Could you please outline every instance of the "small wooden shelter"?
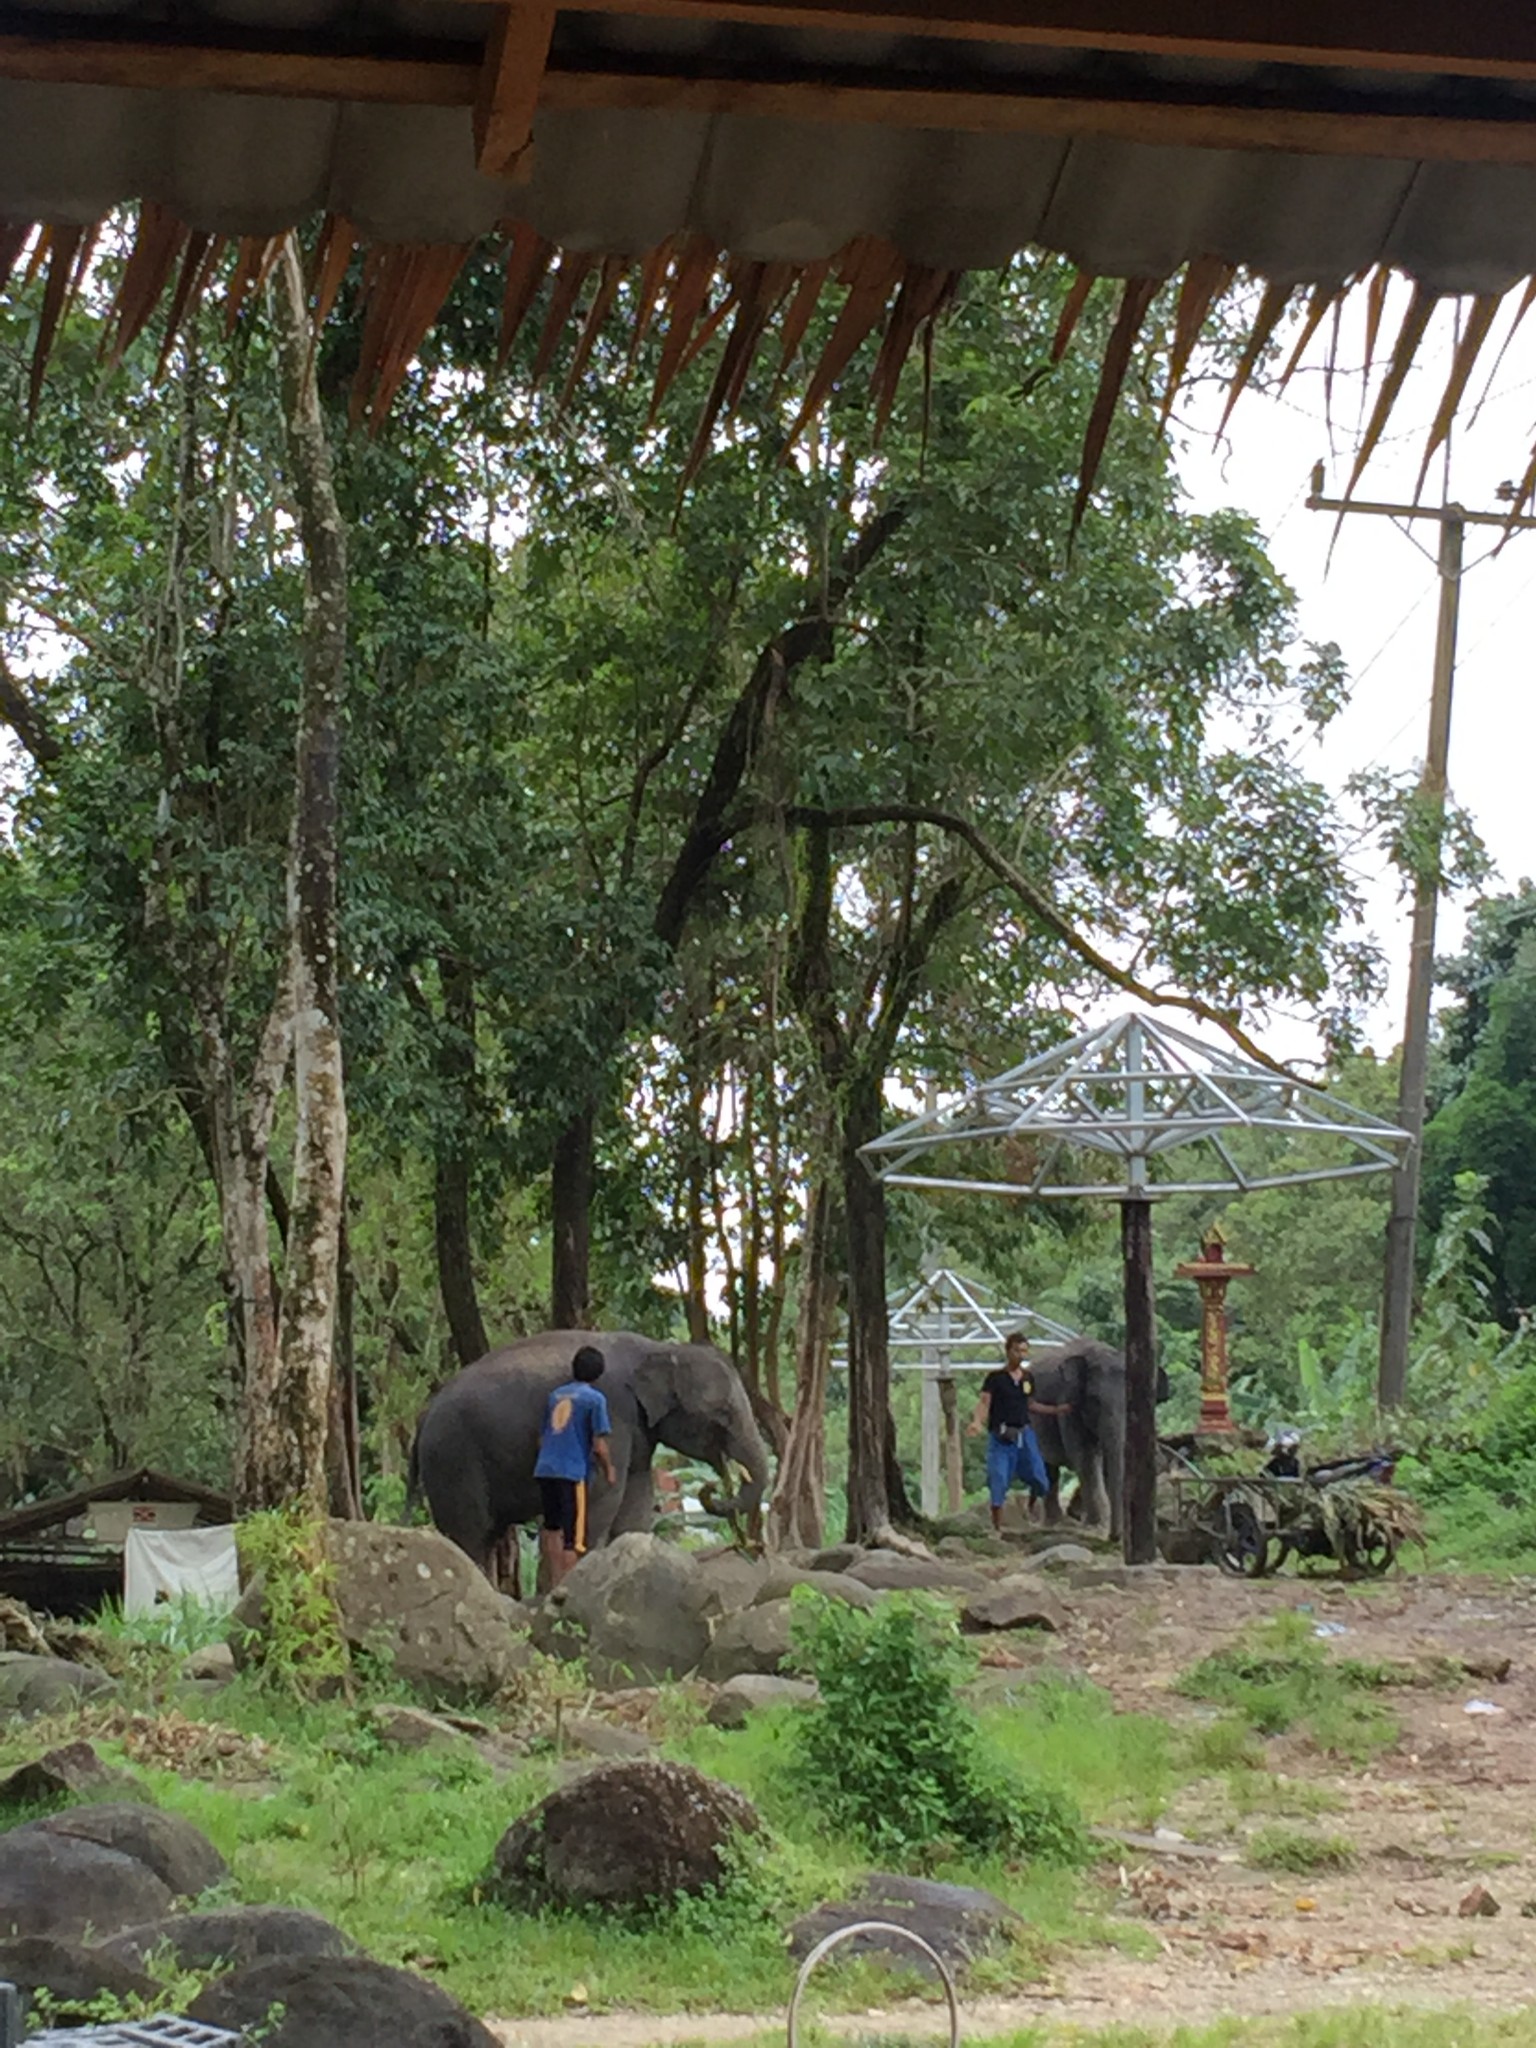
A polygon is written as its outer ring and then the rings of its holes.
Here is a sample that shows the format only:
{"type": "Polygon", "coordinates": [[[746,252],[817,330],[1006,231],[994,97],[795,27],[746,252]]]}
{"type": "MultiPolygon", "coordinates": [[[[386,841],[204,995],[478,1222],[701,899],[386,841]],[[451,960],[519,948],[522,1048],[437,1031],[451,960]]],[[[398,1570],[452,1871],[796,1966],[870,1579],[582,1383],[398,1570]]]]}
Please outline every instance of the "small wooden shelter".
{"type": "Polygon", "coordinates": [[[64,1617],[90,1614],[108,1598],[122,1596],[125,1549],[131,1527],[174,1529],[227,1525],[234,1520],[233,1503],[226,1494],[144,1467],[118,1473],[93,1485],[0,1513],[0,1594],[18,1599],[37,1610],[64,1617]]]}

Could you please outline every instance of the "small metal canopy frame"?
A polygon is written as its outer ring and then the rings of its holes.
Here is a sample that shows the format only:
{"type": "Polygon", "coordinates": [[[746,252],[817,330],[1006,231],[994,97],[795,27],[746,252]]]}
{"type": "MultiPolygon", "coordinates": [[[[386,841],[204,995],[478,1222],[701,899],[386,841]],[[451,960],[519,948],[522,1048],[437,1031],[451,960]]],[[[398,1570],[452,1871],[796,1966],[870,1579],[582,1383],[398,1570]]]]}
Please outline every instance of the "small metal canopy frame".
{"type": "Polygon", "coordinates": [[[1409,1134],[1302,1081],[1133,1010],[968,1091],[963,1097],[897,1126],[862,1149],[872,1169],[888,1184],[942,1191],[979,1191],[1044,1199],[1113,1199],[1121,1205],[1126,1332],[1127,1396],[1124,1555],[1131,1564],[1155,1559],[1156,1418],[1151,1202],[1174,1193],[1230,1194],[1391,1170],[1409,1134]],[[962,1174],[948,1163],[954,1148],[975,1165],[962,1174]],[[1296,1148],[1290,1157],[1273,1155],[1285,1143],[1296,1148]],[[1004,1154],[1001,1172],[992,1167],[999,1145],[1004,1154]]]}
{"type": "MultiPolygon", "coordinates": [[[[888,1298],[889,1346],[892,1369],[922,1372],[920,1502],[925,1517],[941,1513],[941,1493],[947,1495],[947,1512],[959,1511],[960,1453],[955,1372],[986,1372],[1002,1364],[1007,1334],[1022,1329],[1032,1340],[1053,1344],[1070,1342],[1078,1333],[1027,1306],[1004,1306],[994,1288],[945,1266],[936,1266],[905,1293],[888,1298]]],[[[833,1352],[833,1364],[847,1365],[846,1347],[833,1352]]]]}

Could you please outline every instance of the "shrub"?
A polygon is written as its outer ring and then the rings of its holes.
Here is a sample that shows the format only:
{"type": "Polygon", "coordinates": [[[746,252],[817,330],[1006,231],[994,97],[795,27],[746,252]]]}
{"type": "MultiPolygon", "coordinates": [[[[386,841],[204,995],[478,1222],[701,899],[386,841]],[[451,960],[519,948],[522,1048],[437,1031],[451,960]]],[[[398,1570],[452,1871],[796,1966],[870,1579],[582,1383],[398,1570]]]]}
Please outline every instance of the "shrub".
{"type": "Polygon", "coordinates": [[[252,1657],[264,1680],[298,1696],[315,1696],[347,1685],[352,1665],[342,1633],[334,1596],[335,1572],[325,1549],[323,1523],[296,1507],[259,1512],[240,1524],[237,1536],[243,1581],[259,1575],[263,1586],[263,1624],[248,1642],[252,1657]]]}
{"type": "Polygon", "coordinates": [[[852,1833],[881,1855],[925,1854],[947,1843],[983,1850],[1011,1850],[1052,1863],[1082,1861],[1087,1843],[1074,1802],[1051,1788],[1018,1779],[983,1750],[978,1720],[956,1691],[974,1668],[974,1658],[960,1637],[953,1614],[938,1601],[893,1594],[866,1612],[803,1590],[794,1595],[792,1634],[794,1660],[820,1686],[820,1702],[792,1721],[791,1767],[801,1787],[830,1827],[852,1833]]]}

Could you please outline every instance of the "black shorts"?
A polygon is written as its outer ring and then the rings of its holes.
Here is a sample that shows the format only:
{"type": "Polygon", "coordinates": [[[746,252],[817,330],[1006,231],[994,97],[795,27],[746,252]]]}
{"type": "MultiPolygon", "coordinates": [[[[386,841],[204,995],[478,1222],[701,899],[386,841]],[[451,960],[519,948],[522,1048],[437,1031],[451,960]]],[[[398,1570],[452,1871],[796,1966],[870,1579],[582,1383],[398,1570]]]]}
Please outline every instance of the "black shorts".
{"type": "Polygon", "coordinates": [[[538,1481],[542,1505],[542,1524],[545,1530],[562,1532],[565,1549],[583,1553],[586,1547],[586,1527],[587,1489],[584,1481],[541,1477],[538,1481]]]}

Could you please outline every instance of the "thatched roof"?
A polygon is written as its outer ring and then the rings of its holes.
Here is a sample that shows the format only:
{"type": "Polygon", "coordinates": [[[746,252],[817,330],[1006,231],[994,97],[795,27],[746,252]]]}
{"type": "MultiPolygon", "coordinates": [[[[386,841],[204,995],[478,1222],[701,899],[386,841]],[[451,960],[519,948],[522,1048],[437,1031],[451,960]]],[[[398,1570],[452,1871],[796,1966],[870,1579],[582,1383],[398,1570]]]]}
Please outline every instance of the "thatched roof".
{"type": "Polygon", "coordinates": [[[474,242],[495,235],[505,258],[504,342],[537,321],[539,369],[576,377],[604,319],[665,328],[658,401],[685,359],[713,343],[720,366],[708,418],[739,397],[759,352],[792,361],[822,293],[839,309],[830,342],[800,374],[808,414],[877,331],[876,388],[887,405],[905,359],[966,269],[997,265],[1028,245],[1064,253],[1120,294],[1084,464],[1090,479],[1121,381],[1162,285],[1182,277],[1172,345],[1175,379],[1189,361],[1203,316],[1239,279],[1263,279],[1239,389],[1288,310],[1304,303],[1309,339],[1350,288],[1365,286],[1371,352],[1393,270],[1415,286],[1402,330],[1384,347],[1378,433],[1436,305],[1449,294],[1469,299],[1446,407],[1453,411],[1503,295],[1536,272],[1536,19],[1502,0],[1294,0],[1286,8],[1246,0],[910,0],[722,0],[507,0],[494,7],[408,0],[194,0],[164,15],[124,0],[53,0],[0,46],[0,254],[47,270],[38,364],[99,223],[122,201],[146,201],[118,309],[124,346],[167,300],[171,327],[215,287],[238,309],[291,225],[324,215],[314,297],[325,313],[356,243],[369,248],[360,408],[384,408],[474,242]]]}

